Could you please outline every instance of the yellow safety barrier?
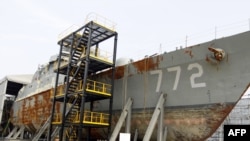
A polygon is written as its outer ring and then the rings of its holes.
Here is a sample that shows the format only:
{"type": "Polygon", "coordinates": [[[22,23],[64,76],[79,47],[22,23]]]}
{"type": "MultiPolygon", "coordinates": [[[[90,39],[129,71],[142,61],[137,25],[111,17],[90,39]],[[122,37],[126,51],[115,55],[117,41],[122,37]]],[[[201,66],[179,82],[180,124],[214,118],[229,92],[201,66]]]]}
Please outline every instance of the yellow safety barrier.
{"type": "MultiPolygon", "coordinates": [[[[56,96],[63,96],[65,92],[65,89],[66,85],[61,85],[57,87],[57,91],[55,95],[56,96]]],[[[51,98],[55,97],[54,96],[54,91],[51,95],[51,98]]],[[[54,88],[54,90],[55,90],[55,89],[54,88]]]]}
{"type": "MultiPolygon", "coordinates": [[[[85,110],[84,115],[83,123],[87,124],[104,125],[109,125],[109,114],[96,112],[86,111],[85,110]]],[[[58,113],[54,115],[53,122],[51,123],[55,124],[59,124],[61,123],[61,119],[62,115],[61,113],[58,113]]],[[[80,123],[80,115],[79,111],[78,111],[73,119],[71,119],[72,123],[80,123]]]]}
{"type": "MultiPolygon", "coordinates": [[[[105,50],[98,48],[97,52],[94,48],[91,48],[90,53],[90,58],[101,61],[106,63],[111,64],[113,63],[113,59],[112,61],[113,54],[105,50]]],[[[68,62],[69,58],[63,57],[65,58],[61,59],[61,62],[59,68],[63,68],[68,66],[69,60],[68,62]]],[[[82,58],[86,57],[86,48],[83,48],[83,50],[82,54],[80,58],[82,58]]],[[[55,62],[57,63],[54,63],[53,67],[55,72],[56,70],[57,72],[58,63],[60,62],[55,62]]]]}
{"type": "MultiPolygon", "coordinates": [[[[95,50],[95,48],[91,48],[90,53],[90,58],[96,58],[94,59],[98,60],[108,63],[112,64],[112,57],[113,57],[112,53],[109,52],[105,50],[98,48],[98,50],[95,50]]],[[[86,48],[83,49],[83,53],[82,57],[85,57],[86,53],[86,48]]]]}
{"type": "MultiPolygon", "coordinates": [[[[88,79],[87,78],[86,91],[89,92],[101,95],[110,96],[111,96],[111,85],[109,84],[104,83],[88,79]]],[[[63,96],[65,92],[66,85],[61,85],[57,87],[57,91],[56,96],[63,96]]],[[[76,89],[77,92],[79,92],[83,91],[83,86],[82,81],[79,81],[79,84],[77,88],[76,89]]],[[[53,94],[50,96],[53,97],[53,94]]]]}
{"type": "Polygon", "coordinates": [[[84,113],[84,118],[83,123],[90,124],[106,125],[109,125],[108,121],[109,117],[109,114],[101,113],[97,112],[93,112],[87,111],[85,112],[84,113]]]}
{"type": "MultiPolygon", "coordinates": [[[[111,94],[111,85],[109,84],[104,83],[92,80],[89,80],[88,78],[86,86],[86,91],[89,92],[90,92],[103,95],[110,96],[111,94]]],[[[80,83],[77,89],[77,91],[82,91],[83,89],[82,83],[80,83]]]]}
{"type": "Polygon", "coordinates": [[[110,20],[105,17],[93,12],[92,12],[88,14],[85,20],[85,23],[87,23],[91,21],[93,21],[98,24],[109,29],[110,30],[115,31],[116,25],[118,25],[114,22],[110,20]]]}
{"type": "Polygon", "coordinates": [[[53,118],[52,122],[53,120],[52,124],[60,124],[62,121],[62,114],[61,113],[58,113],[54,114],[53,118]]]}
{"type": "Polygon", "coordinates": [[[76,30],[80,28],[80,26],[78,25],[73,25],[71,26],[62,32],[58,35],[58,41],[62,40],[62,39],[76,31],[76,30]]]}

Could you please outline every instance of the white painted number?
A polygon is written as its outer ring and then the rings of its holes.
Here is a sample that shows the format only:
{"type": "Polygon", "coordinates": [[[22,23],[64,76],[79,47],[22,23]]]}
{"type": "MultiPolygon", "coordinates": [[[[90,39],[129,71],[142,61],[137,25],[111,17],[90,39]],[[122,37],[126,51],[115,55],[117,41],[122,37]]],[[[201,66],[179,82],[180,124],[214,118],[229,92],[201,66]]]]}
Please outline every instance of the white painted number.
{"type": "Polygon", "coordinates": [[[194,64],[189,64],[188,69],[189,70],[193,70],[191,69],[197,68],[198,70],[198,72],[191,75],[190,78],[191,87],[194,88],[202,87],[206,87],[206,83],[205,82],[199,83],[195,83],[195,79],[202,76],[203,74],[203,70],[201,65],[197,63],[192,63],[194,64]]]}
{"type": "Polygon", "coordinates": [[[181,70],[180,66],[175,66],[177,67],[173,67],[166,69],[169,71],[167,72],[176,71],[176,75],[174,83],[173,90],[176,90],[179,82],[181,70]]]}
{"type": "Polygon", "coordinates": [[[150,74],[158,74],[157,86],[156,87],[156,92],[159,92],[160,90],[160,88],[162,80],[162,70],[153,70],[155,71],[151,71],[150,74]]]}
{"type": "MultiPolygon", "coordinates": [[[[198,83],[197,80],[199,78],[203,75],[203,68],[200,64],[196,63],[193,63],[188,65],[187,70],[190,71],[194,69],[198,71],[192,74],[191,73],[190,80],[191,88],[207,87],[205,82],[202,82],[198,83]]],[[[180,66],[177,66],[173,67],[167,68],[167,71],[170,72],[176,72],[175,78],[173,86],[173,90],[177,90],[179,83],[181,72],[181,68],[180,66]]],[[[162,84],[162,80],[163,70],[154,70],[149,72],[151,73],[149,74],[154,75],[158,75],[157,80],[156,88],[156,92],[159,92],[162,84]]]]}

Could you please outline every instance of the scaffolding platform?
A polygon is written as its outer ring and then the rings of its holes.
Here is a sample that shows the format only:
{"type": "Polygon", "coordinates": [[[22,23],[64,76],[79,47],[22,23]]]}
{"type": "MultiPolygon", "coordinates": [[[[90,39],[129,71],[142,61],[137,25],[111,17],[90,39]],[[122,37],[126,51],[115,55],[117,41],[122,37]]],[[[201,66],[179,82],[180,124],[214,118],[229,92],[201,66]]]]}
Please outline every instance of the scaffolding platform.
{"type": "Polygon", "coordinates": [[[106,26],[107,25],[99,23],[95,20],[93,20],[88,22],[84,25],[73,29],[69,29],[60,35],[58,43],[60,46],[58,61],[54,67],[54,70],[57,74],[55,85],[54,94],[51,98],[53,100],[52,113],[48,139],[49,141],[59,135],[59,140],[69,139],[78,140],[82,140],[82,133],[84,128],[88,130],[88,138],[90,138],[91,132],[90,134],[91,128],[108,128],[107,140],[110,133],[111,126],[113,93],[114,75],[116,55],[117,39],[118,35],[114,29],[106,26]],[[94,111],[92,105],[90,108],[86,108],[85,104],[93,105],[93,101],[109,100],[109,110],[105,113],[94,111]],[[93,76],[107,69],[111,70],[111,79],[106,82],[97,81],[93,76]],[[113,46],[110,54],[102,48],[103,43],[110,39],[113,39],[113,46]],[[64,84],[59,85],[58,83],[59,75],[64,75],[65,79],[64,84]],[[63,109],[59,112],[55,112],[55,108],[57,104],[63,105],[63,109]],[[52,129],[58,129],[57,133],[52,129]]]}

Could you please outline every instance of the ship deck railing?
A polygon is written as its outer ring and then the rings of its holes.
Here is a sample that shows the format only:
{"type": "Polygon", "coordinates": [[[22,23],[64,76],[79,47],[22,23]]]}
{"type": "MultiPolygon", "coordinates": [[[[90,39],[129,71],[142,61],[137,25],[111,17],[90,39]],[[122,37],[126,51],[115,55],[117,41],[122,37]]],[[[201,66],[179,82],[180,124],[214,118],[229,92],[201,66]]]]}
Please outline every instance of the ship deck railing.
{"type": "MultiPolygon", "coordinates": [[[[111,85],[106,83],[101,82],[88,79],[87,78],[86,92],[93,94],[95,94],[105,96],[111,96],[111,85]]],[[[63,96],[65,93],[66,83],[65,85],[61,85],[57,87],[57,91],[56,96],[63,96]]],[[[83,90],[83,85],[82,81],[79,81],[79,84],[75,91],[76,92],[82,92],[83,90]]]]}
{"type": "Polygon", "coordinates": [[[105,63],[112,64],[113,63],[112,58],[113,57],[112,53],[109,52],[109,51],[102,49],[98,49],[98,53],[96,55],[92,49],[90,52],[90,57],[97,60],[101,61],[105,63]]]}
{"type": "Polygon", "coordinates": [[[107,19],[107,18],[96,13],[92,12],[93,13],[89,13],[86,18],[85,21],[85,23],[87,23],[91,21],[95,22],[95,23],[108,29],[112,31],[116,31],[115,30],[117,24],[109,19],[107,19]]]}
{"type": "MultiPolygon", "coordinates": [[[[98,51],[96,54],[95,51],[91,49],[90,52],[89,58],[90,60],[94,60],[107,64],[112,65],[113,63],[112,59],[113,55],[109,51],[102,49],[98,49],[98,51]]],[[[60,57],[62,58],[60,64],[59,69],[62,69],[68,66],[69,62],[69,54],[65,53],[63,53],[68,55],[66,56],[60,57]]],[[[84,49],[80,59],[79,61],[86,57],[86,49],[84,49]]],[[[57,61],[55,64],[54,62],[54,71],[57,71],[58,63],[57,61]]]]}
{"type": "MultiPolygon", "coordinates": [[[[115,30],[117,24],[114,22],[108,19],[107,18],[96,13],[95,13],[91,12],[93,13],[88,14],[85,20],[85,24],[87,24],[87,23],[92,21],[96,24],[98,24],[98,25],[106,28],[112,31],[116,31],[115,30]]],[[[79,25],[73,25],[71,26],[67,29],[62,32],[58,35],[58,41],[59,41],[64,38],[71,34],[79,29],[82,25],[81,26],[79,25]]],[[[79,32],[78,34],[80,34],[79,32]]]]}
{"type": "MultiPolygon", "coordinates": [[[[94,93],[96,94],[108,96],[111,96],[111,85],[109,84],[104,83],[88,79],[87,78],[86,92],[94,93]]],[[[83,91],[83,87],[82,83],[83,85],[82,80],[79,84],[79,86],[78,86],[76,91],[80,92],[83,91]]]]}
{"type": "MultiPolygon", "coordinates": [[[[99,125],[108,126],[109,124],[109,114],[97,112],[88,111],[84,111],[84,114],[82,123],[92,125],[99,125]]],[[[62,122],[62,114],[60,113],[56,113],[54,116],[52,123],[53,124],[61,124],[62,122]]],[[[76,123],[76,124],[80,123],[80,113],[81,112],[77,111],[75,116],[73,118],[69,119],[71,122],[72,123],[76,123]]]]}
{"type": "MultiPolygon", "coordinates": [[[[58,41],[59,41],[65,37],[71,34],[80,28],[80,26],[78,25],[71,25],[71,26],[62,32],[58,35],[58,41]]],[[[76,33],[79,34],[80,34],[80,32],[76,33]]]]}

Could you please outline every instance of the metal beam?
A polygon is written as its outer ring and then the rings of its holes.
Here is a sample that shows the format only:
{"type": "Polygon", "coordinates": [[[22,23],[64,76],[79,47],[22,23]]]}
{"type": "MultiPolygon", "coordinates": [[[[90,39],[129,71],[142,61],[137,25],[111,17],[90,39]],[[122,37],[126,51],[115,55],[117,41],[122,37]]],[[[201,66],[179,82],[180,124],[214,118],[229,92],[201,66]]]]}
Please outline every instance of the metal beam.
{"type": "Polygon", "coordinates": [[[154,129],[158,118],[159,118],[158,122],[158,126],[160,125],[159,129],[158,127],[157,135],[157,139],[158,141],[162,141],[163,136],[162,131],[163,133],[163,126],[159,124],[163,124],[164,114],[164,104],[166,100],[166,94],[161,94],[159,98],[158,102],[155,108],[154,112],[147,129],[145,135],[143,139],[143,141],[149,141],[154,129]]]}
{"type": "MultiPolygon", "coordinates": [[[[109,141],[115,141],[117,137],[119,132],[121,129],[122,125],[125,120],[126,116],[127,118],[131,118],[131,116],[127,116],[127,115],[131,115],[132,98],[129,98],[123,110],[123,112],[122,112],[120,117],[114,129],[110,139],[109,141]]],[[[128,121],[130,121],[131,120],[127,120],[127,124],[126,126],[130,126],[130,122],[129,124],[128,121]]]]}
{"type": "Polygon", "coordinates": [[[17,132],[18,127],[16,125],[8,135],[6,138],[7,139],[11,138],[14,134],[15,133],[17,132]]]}
{"type": "Polygon", "coordinates": [[[167,137],[167,126],[165,126],[164,131],[163,137],[163,141],[166,141],[167,137]]]}
{"type": "Polygon", "coordinates": [[[38,133],[37,131],[32,139],[32,141],[36,141],[39,140],[39,139],[41,136],[49,126],[50,125],[51,117],[51,115],[44,124],[38,131],[38,133]]]}
{"type": "Polygon", "coordinates": [[[134,139],[133,141],[137,141],[138,135],[138,130],[136,128],[135,132],[134,139]]]}
{"type": "Polygon", "coordinates": [[[24,131],[25,127],[26,126],[21,126],[17,132],[15,133],[11,139],[17,139],[20,135],[21,140],[22,139],[22,135],[24,131]]]}

